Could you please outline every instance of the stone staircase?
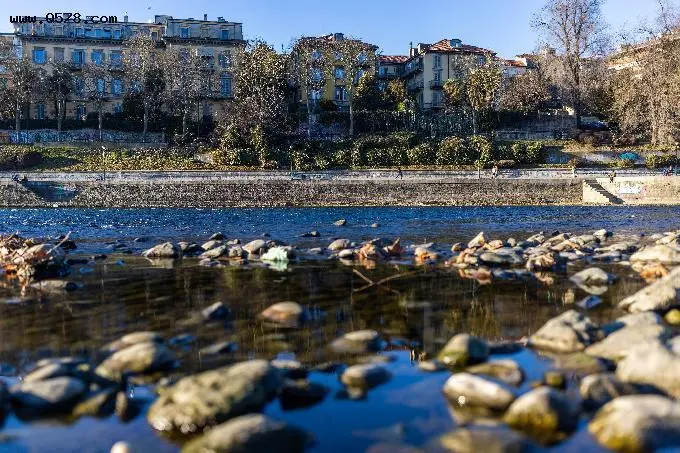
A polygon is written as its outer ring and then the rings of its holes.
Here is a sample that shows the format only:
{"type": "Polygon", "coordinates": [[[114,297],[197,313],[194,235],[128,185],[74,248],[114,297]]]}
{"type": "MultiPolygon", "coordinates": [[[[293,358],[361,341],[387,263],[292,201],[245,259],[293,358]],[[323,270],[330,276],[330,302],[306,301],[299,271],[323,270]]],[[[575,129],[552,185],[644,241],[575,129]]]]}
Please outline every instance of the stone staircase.
{"type": "Polygon", "coordinates": [[[587,179],[583,181],[583,200],[585,203],[604,204],[623,204],[623,200],[609,192],[595,179],[587,179]]]}

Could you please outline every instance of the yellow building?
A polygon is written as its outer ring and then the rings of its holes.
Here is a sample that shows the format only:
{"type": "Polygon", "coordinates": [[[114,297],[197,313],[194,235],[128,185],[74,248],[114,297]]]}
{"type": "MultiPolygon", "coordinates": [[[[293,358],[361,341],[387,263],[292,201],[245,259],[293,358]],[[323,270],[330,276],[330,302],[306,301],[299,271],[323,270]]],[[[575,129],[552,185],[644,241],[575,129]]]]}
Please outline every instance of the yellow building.
{"type": "MultiPolygon", "coordinates": [[[[65,61],[70,63],[74,76],[74,89],[66,104],[65,118],[83,118],[95,108],[83,97],[84,82],[80,74],[83,65],[89,63],[107,66],[110,71],[110,78],[103,88],[108,97],[105,106],[105,113],[122,112],[122,101],[126,89],[122,69],[122,49],[126,40],[138,34],[148,35],[158,42],[159,49],[178,47],[191,49],[204,58],[209,66],[220,72],[220,88],[221,100],[204,104],[203,116],[212,115],[224,101],[232,96],[231,57],[244,43],[241,23],[229,22],[220,17],[215,21],[209,21],[206,14],[201,21],[192,18],[176,19],[167,15],[157,15],[152,23],[129,22],[126,15],[120,23],[116,17],[101,18],[94,23],[57,22],[52,18],[35,18],[30,22],[14,23],[14,38],[19,55],[28,56],[33,64],[44,67],[49,72],[49,61],[65,61]]],[[[31,119],[56,118],[56,107],[37,100],[31,104],[27,113],[31,119]]]]}
{"type": "MultiPolygon", "coordinates": [[[[340,109],[348,108],[348,99],[346,87],[347,82],[344,68],[337,58],[329,57],[333,61],[323,63],[328,66],[325,71],[321,69],[318,70],[318,79],[326,82],[321,90],[306,90],[306,75],[309,68],[303,67],[299,60],[297,45],[293,50],[293,59],[299,64],[294,70],[299,72],[297,77],[296,98],[304,106],[308,101],[316,105],[323,100],[331,101],[340,109]]],[[[320,50],[314,50],[311,64],[314,65],[315,51],[322,58],[320,49],[333,50],[334,44],[346,39],[343,33],[336,33],[318,37],[304,37],[299,40],[307,44],[311,43],[312,49],[317,42],[320,50]]],[[[355,78],[355,83],[365,74],[374,74],[376,70],[376,53],[379,47],[368,43],[364,43],[365,53],[360,56],[359,63],[364,63],[355,78]]]]}

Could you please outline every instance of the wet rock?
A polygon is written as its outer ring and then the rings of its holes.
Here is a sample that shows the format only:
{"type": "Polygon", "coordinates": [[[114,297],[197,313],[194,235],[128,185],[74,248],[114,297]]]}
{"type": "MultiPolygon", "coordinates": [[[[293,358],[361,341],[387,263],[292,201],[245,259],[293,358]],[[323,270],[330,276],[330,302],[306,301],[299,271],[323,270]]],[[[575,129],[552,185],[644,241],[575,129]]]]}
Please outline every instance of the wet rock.
{"type": "Polygon", "coordinates": [[[527,258],[526,265],[526,269],[531,272],[535,272],[539,271],[550,270],[554,268],[558,261],[555,253],[547,251],[541,251],[540,253],[536,253],[532,254],[527,258]]]}
{"type": "Polygon", "coordinates": [[[112,446],[110,453],[132,453],[134,452],[130,445],[127,442],[119,441],[112,446]]]}
{"type": "Polygon", "coordinates": [[[468,373],[462,372],[453,374],[446,382],[443,389],[444,394],[448,400],[461,406],[470,405],[476,407],[482,407],[494,410],[504,410],[515,400],[516,396],[515,391],[505,383],[489,378],[468,373]]]}
{"type": "Polygon", "coordinates": [[[306,319],[306,311],[298,303],[290,301],[285,302],[280,302],[273,305],[264,310],[259,316],[264,320],[273,323],[281,327],[290,328],[298,328],[306,319]]]}
{"type": "Polygon", "coordinates": [[[241,246],[237,245],[231,245],[229,249],[227,254],[228,258],[245,258],[246,253],[241,246]]]}
{"type": "Polygon", "coordinates": [[[664,319],[671,325],[676,326],[680,325],[680,310],[678,309],[671,309],[664,317],[664,319]]]}
{"type": "Polygon", "coordinates": [[[242,248],[249,253],[249,256],[252,255],[258,256],[264,253],[266,249],[266,241],[258,239],[245,244],[242,248]]]}
{"type": "Polygon", "coordinates": [[[566,388],[566,378],[562,372],[553,370],[549,370],[544,373],[543,379],[543,383],[548,386],[554,388],[558,389],[562,389],[566,388]]]}
{"type": "Polygon", "coordinates": [[[306,378],[308,374],[308,370],[301,362],[294,360],[285,360],[277,359],[270,362],[272,366],[276,368],[284,378],[293,379],[302,379],[306,378]]]}
{"type": "Polygon", "coordinates": [[[353,250],[349,249],[344,249],[339,252],[338,253],[338,258],[343,259],[349,259],[349,260],[353,259],[355,254],[353,250]]]}
{"type": "Polygon", "coordinates": [[[508,359],[491,361],[470,367],[466,369],[466,372],[473,374],[490,376],[510,385],[518,386],[522,383],[524,376],[520,366],[515,361],[508,359]]]}
{"type": "Polygon", "coordinates": [[[393,243],[389,245],[384,248],[385,252],[390,256],[394,256],[396,257],[401,256],[401,255],[404,251],[404,249],[401,244],[400,239],[401,238],[397,238],[393,243]]]}
{"type": "Polygon", "coordinates": [[[540,387],[525,394],[516,399],[510,406],[504,416],[504,421],[513,428],[525,433],[544,444],[550,444],[561,441],[575,430],[578,419],[578,408],[563,393],[548,387],[540,387]]]}
{"type": "Polygon", "coordinates": [[[378,352],[381,348],[381,340],[380,335],[377,331],[371,330],[361,330],[347,333],[332,342],[330,347],[333,352],[343,354],[362,354],[370,352],[378,352]]]}
{"type": "Polygon", "coordinates": [[[511,248],[499,248],[491,252],[487,252],[483,253],[479,256],[479,260],[483,263],[490,266],[501,266],[506,265],[510,266],[515,265],[520,265],[524,263],[522,256],[515,250],[511,248]]]}
{"type": "Polygon", "coordinates": [[[470,427],[461,427],[452,432],[441,437],[439,442],[442,447],[449,451],[459,453],[526,453],[537,452],[542,449],[532,441],[521,434],[505,428],[489,426],[472,426],[470,427]]]}
{"type": "Polygon", "coordinates": [[[132,420],[140,414],[141,410],[141,404],[130,398],[126,391],[120,391],[116,393],[115,402],[115,409],[114,411],[117,417],[124,423],[126,423],[132,420]]]}
{"type": "Polygon", "coordinates": [[[184,348],[188,347],[195,343],[197,339],[194,335],[188,334],[184,334],[176,335],[168,341],[169,346],[184,348]]]}
{"type": "Polygon", "coordinates": [[[453,253],[457,253],[462,251],[466,248],[465,247],[462,243],[454,243],[451,248],[451,250],[453,253]]]}
{"type": "MultiPolygon", "coordinates": [[[[577,306],[585,310],[589,310],[599,305],[603,302],[602,298],[596,295],[592,295],[587,297],[576,303],[577,306]]],[[[592,287],[590,291],[593,291],[592,287]]],[[[606,290],[606,286],[604,289],[606,290]]],[[[598,292],[600,291],[595,291],[598,292]]]]}
{"type": "Polygon", "coordinates": [[[503,241],[497,239],[489,242],[485,245],[485,248],[492,250],[496,250],[501,248],[505,246],[504,245],[503,241]]]}
{"type": "Polygon", "coordinates": [[[458,334],[451,338],[437,356],[440,361],[448,366],[456,367],[470,365],[482,362],[486,360],[489,354],[489,349],[487,343],[482,339],[466,334],[458,334]]]}
{"type": "Polygon", "coordinates": [[[339,226],[346,226],[346,222],[347,223],[346,219],[342,218],[334,222],[334,225],[339,226]]]}
{"type": "Polygon", "coordinates": [[[571,372],[582,374],[590,374],[603,372],[607,370],[606,364],[601,360],[596,357],[587,354],[583,352],[573,353],[556,356],[553,364],[556,369],[571,372]]]}
{"type": "Polygon", "coordinates": [[[183,256],[193,256],[201,254],[204,250],[202,247],[195,243],[183,242],[178,242],[178,245],[183,256]]]}
{"type": "Polygon", "coordinates": [[[360,258],[365,260],[376,261],[381,260],[386,258],[386,254],[382,248],[374,243],[366,243],[359,249],[358,254],[360,258]]]}
{"type": "Polygon", "coordinates": [[[666,276],[619,302],[619,307],[632,312],[657,311],[665,311],[680,306],[680,267],[677,267],[666,276]]]}
{"type": "Polygon", "coordinates": [[[557,352],[575,352],[582,351],[592,343],[598,340],[601,336],[601,332],[598,326],[595,324],[586,316],[573,310],[569,310],[561,315],[548,321],[533,335],[529,338],[529,345],[541,349],[545,349],[557,352]]]}
{"type": "Polygon", "coordinates": [[[75,377],[75,365],[60,363],[51,363],[38,367],[29,373],[24,377],[24,382],[33,382],[45,380],[59,377],[68,376],[75,377]]]}
{"type": "Polygon", "coordinates": [[[136,344],[120,350],[114,353],[98,366],[95,372],[99,375],[114,380],[120,380],[122,373],[140,374],[144,374],[157,371],[163,371],[172,368],[175,362],[175,357],[166,347],[158,343],[147,342],[136,344]]]}
{"type": "Polygon", "coordinates": [[[230,312],[229,308],[225,304],[221,302],[217,302],[202,310],[201,313],[204,320],[209,321],[221,320],[226,318],[229,316],[230,312]]]}
{"type": "Polygon", "coordinates": [[[600,373],[587,376],[582,379],[579,390],[583,403],[584,408],[588,410],[595,410],[616,398],[637,393],[637,389],[635,385],[628,383],[620,382],[613,373],[600,373]]]}
{"type": "Polygon", "coordinates": [[[347,239],[337,239],[335,240],[329,244],[328,249],[332,251],[340,251],[346,249],[351,246],[350,245],[350,241],[347,239]]]}
{"type": "Polygon", "coordinates": [[[225,245],[221,245],[216,247],[211,248],[204,252],[199,255],[199,259],[216,259],[224,256],[228,256],[230,248],[230,246],[225,245]]]}
{"type": "Polygon", "coordinates": [[[111,387],[99,391],[89,396],[75,406],[72,413],[76,417],[86,416],[99,417],[103,417],[113,414],[115,407],[115,402],[117,391],[116,387],[111,387]]]}
{"type": "Polygon", "coordinates": [[[180,248],[176,245],[170,242],[164,242],[166,243],[159,244],[143,252],[142,256],[149,258],[171,258],[173,259],[181,257],[181,252],[180,248]]]}
{"type": "Polygon", "coordinates": [[[605,229],[601,229],[594,232],[593,231],[593,236],[594,236],[601,240],[612,236],[613,234],[612,232],[605,229]]]}
{"type": "Polygon", "coordinates": [[[616,280],[616,277],[597,267],[593,267],[591,268],[585,269],[571,276],[570,281],[591,294],[602,294],[602,292],[606,291],[606,286],[612,283],[616,280]],[[605,286],[604,291],[600,292],[597,288],[605,286]]]}
{"type": "Polygon", "coordinates": [[[265,360],[254,360],[208,371],[184,378],[166,390],[150,407],[147,418],[152,427],[160,431],[179,431],[183,433],[197,432],[209,426],[221,423],[231,418],[251,412],[259,411],[275,396],[282,384],[280,373],[265,360]]]}
{"type": "Polygon", "coordinates": [[[320,237],[320,233],[318,231],[314,230],[313,231],[307,232],[300,235],[300,237],[320,237]]]}
{"type": "Polygon", "coordinates": [[[68,377],[58,377],[56,378],[38,381],[20,383],[11,389],[11,397],[14,404],[25,410],[32,410],[42,412],[65,411],[70,409],[85,393],[87,388],[84,382],[79,379],[68,377]]]}
{"type": "Polygon", "coordinates": [[[45,292],[53,292],[57,293],[62,292],[71,292],[80,289],[82,285],[71,281],[51,279],[52,280],[44,280],[31,284],[30,287],[37,290],[45,292]]]}
{"type": "Polygon", "coordinates": [[[437,360],[426,360],[422,361],[418,361],[418,368],[423,371],[430,372],[436,372],[443,371],[447,369],[444,364],[437,360]]]}
{"type": "Polygon", "coordinates": [[[365,364],[361,365],[356,365],[348,367],[341,375],[341,382],[347,386],[352,388],[369,389],[373,388],[388,381],[391,377],[391,373],[381,365],[377,364],[365,364]]]}
{"type": "Polygon", "coordinates": [[[279,399],[282,409],[288,410],[312,406],[322,401],[330,390],[322,385],[302,379],[298,380],[289,380],[285,381],[279,395],[279,399]]]}
{"type": "Polygon", "coordinates": [[[477,248],[482,247],[487,243],[487,239],[485,233],[481,232],[470,241],[469,242],[467,246],[469,248],[477,248]]]}
{"type": "Polygon", "coordinates": [[[626,357],[617,364],[616,377],[623,382],[652,385],[677,398],[680,397],[680,357],[671,351],[664,345],[658,342],[651,342],[647,344],[642,344],[631,347],[626,357]]]}
{"type": "Polygon", "coordinates": [[[608,335],[615,331],[629,326],[652,325],[663,325],[663,319],[656,313],[650,311],[648,312],[633,313],[617,318],[616,320],[602,326],[604,333],[608,335]]]}
{"type": "Polygon", "coordinates": [[[630,262],[643,261],[653,261],[668,264],[680,264],[680,250],[664,245],[654,245],[645,247],[633,254],[630,258],[630,262]]]}
{"type": "Polygon", "coordinates": [[[674,451],[680,448],[680,403],[671,399],[654,395],[634,395],[618,397],[600,409],[588,425],[588,430],[600,444],[612,450],[622,452],[631,452],[674,451]]]}
{"type": "Polygon", "coordinates": [[[235,352],[238,348],[237,344],[229,341],[222,341],[203,348],[198,352],[202,355],[206,355],[211,356],[230,353],[235,352]]]}
{"type": "Polygon", "coordinates": [[[217,426],[201,436],[187,443],[181,451],[184,453],[300,453],[304,451],[313,444],[313,438],[303,430],[260,414],[244,415],[217,426]]]}
{"type": "Polygon", "coordinates": [[[163,343],[163,339],[161,335],[155,332],[147,331],[141,331],[139,332],[135,332],[125,335],[119,339],[103,347],[102,350],[108,352],[115,352],[133,345],[141,343],[163,343]]]}
{"type": "Polygon", "coordinates": [[[626,357],[630,349],[640,344],[647,343],[653,341],[664,341],[671,337],[671,332],[663,326],[655,324],[632,326],[623,328],[614,332],[601,341],[591,345],[584,350],[587,354],[615,361],[618,361],[626,357]]]}
{"type": "Polygon", "coordinates": [[[414,253],[416,260],[421,263],[427,262],[434,261],[438,260],[440,258],[439,254],[435,251],[427,247],[421,247],[415,247],[414,253]]]}
{"type": "Polygon", "coordinates": [[[220,241],[225,239],[225,235],[221,232],[216,232],[218,233],[215,233],[209,237],[209,240],[220,241]]]}
{"type": "Polygon", "coordinates": [[[206,252],[222,246],[225,244],[222,240],[210,240],[201,245],[201,249],[206,252]]]}

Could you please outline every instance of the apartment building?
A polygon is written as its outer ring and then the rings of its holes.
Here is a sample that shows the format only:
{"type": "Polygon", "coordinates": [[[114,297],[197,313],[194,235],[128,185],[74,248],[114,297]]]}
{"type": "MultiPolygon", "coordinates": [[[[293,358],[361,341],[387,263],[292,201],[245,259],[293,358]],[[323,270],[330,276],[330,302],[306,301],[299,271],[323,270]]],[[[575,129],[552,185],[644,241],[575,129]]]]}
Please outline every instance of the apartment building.
{"type": "MultiPolygon", "coordinates": [[[[220,99],[206,103],[203,109],[203,115],[212,115],[232,94],[231,56],[244,44],[241,23],[229,22],[220,16],[216,21],[209,21],[206,14],[201,21],[193,18],[177,19],[167,15],[156,15],[152,23],[130,22],[127,15],[119,22],[85,24],[81,23],[49,23],[43,17],[32,23],[14,23],[13,39],[19,55],[28,56],[33,64],[44,67],[49,73],[51,61],[68,61],[74,73],[75,87],[67,102],[65,116],[74,119],[83,118],[95,108],[82,96],[84,83],[80,74],[83,65],[89,63],[106,66],[111,72],[109,80],[101,85],[108,97],[104,112],[113,113],[121,112],[125,86],[123,74],[122,50],[127,39],[139,34],[151,36],[160,50],[175,47],[186,48],[202,56],[208,66],[220,72],[220,99]]],[[[56,118],[56,107],[36,99],[24,114],[32,119],[56,118]]]]}
{"type": "MultiPolygon", "coordinates": [[[[295,70],[300,71],[300,77],[297,77],[296,98],[303,106],[308,102],[317,104],[323,100],[332,101],[340,109],[348,108],[347,79],[345,69],[336,56],[335,61],[323,63],[330,66],[329,70],[330,74],[325,74],[319,67],[318,74],[319,79],[325,81],[324,88],[317,90],[307,90],[305,84],[305,77],[304,72],[309,69],[298,65],[295,70]]],[[[363,42],[365,52],[359,56],[358,61],[362,66],[354,80],[354,84],[365,74],[374,74],[376,70],[376,54],[378,46],[363,42]]],[[[320,49],[333,49],[334,45],[346,39],[343,33],[335,33],[317,37],[304,37],[299,40],[303,43],[313,46],[317,42],[320,49]]],[[[299,51],[296,46],[293,50],[293,58],[298,58],[294,55],[299,51]]],[[[321,50],[319,50],[319,57],[321,57],[321,50]]],[[[334,51],[337,57],[338,51],[334,51]]],[[[335,59],[331,55],[331,60],[335,59]]]]}

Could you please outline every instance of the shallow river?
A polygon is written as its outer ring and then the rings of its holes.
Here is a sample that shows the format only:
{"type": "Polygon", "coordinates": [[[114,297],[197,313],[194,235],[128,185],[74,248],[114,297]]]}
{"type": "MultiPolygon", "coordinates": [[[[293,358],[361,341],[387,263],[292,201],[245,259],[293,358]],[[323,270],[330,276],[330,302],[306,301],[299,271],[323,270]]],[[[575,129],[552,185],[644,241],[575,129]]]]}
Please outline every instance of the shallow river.
{"type": "MultiPolygon", "coordinates": [[[[371,390],[365,400],[346,399],[336,373],[310,372],[310,380],[327,386],[330,391],[321,403],[308,408],[284,409],[276,399],[265,408],[265,413],[305,428],[317,438],[312,452],[398,452],[404,446],[424,448],[455,427],[441,389],[449,373],[424,373],[409,361],[410,345],[435,353],[454,333],[467,332],[491,340],[515,340],[531,334],[548,319],[572,307],[566,301],[583,299],[588,295],[566,279],[583,265],[569,266],[565,272],[523,282],[502,282],[485,285],[460,277],[457,270],[439,267],[415,267],[409,263],[385,265],[374,269],[356,268],[322,258],[293,264],[279,271],[255,264],[244,267],[205,268],[194,259],[158,265],[138,256],[139,251],[162,239],[204,241],[215,231],[246,241],[264,234],[304,247],[326,247],[333,237],[347,237],[356,241],[375,237],[400,237],[407,243],[436,242],[446,251],[453,242],[466,241],[483,229],[493,238],[524,238],[535,232],[557,230],[578,233],[603,228],[630,235],[680,228],[680,208],[635,207],[517,207],[509,208],[388,208],[169,210],[0,210],[0,233],[18,232],[24,236],[56,236],[70,231],[79,246],[69,257],[86,257],[105,252],[109,258],[71,267],[69,279],[83,284],[83,288],[67,295],[41,296],[0,281],[0,378],[12,384],[40,358],[71,356],[98,359],[101,346],[131,331],[154,330],[164,335],[182,362],[176,374],[185,374],[249,358],[294,358],[312,366],[335,359],[326,346],[345,332],[361,329],[378,329],[389,342],[383,353],[395,359],[387,365],[394,377],[388,383],[371,390]],[[309,309],[313,319],[298,330],[267,329],[256,315],[273,303],[293,299],[309,309]],[[208,324],[196,321],[197,312],[219,300],[232,309],[228,321],[208,324]],[[236,351],[209,360],[200,349],[225,339],[239,345],[236,351]],[[300,233],[317,229],[322,238],[299,238],[300,233]],[[348,220],[347,227],[335,227],[332,222],[342,217],[348,220]],[[386,284],[368,285],[366,279],[374,281],[393,276],[386,284]]],[[[22,421],[13,413],[0,423],[0,452],[108,452],[115,441],[128,440],[135,452],[178,451],[182,441],[170,441],[152,431],[143,413],[154,398],[150,387],[130,387],[132,397],[142,409],[138,416],[124,423],[116,417],[22,421]]],[[[605,322],[621,314],[613,304],[646,285],[629,267],[612,264],[602,267],[620,278],[602,297],[605,302],[588,312],[594,322],[605,322]]],[[[540,378],[549,362],[530,351],[510,355],[526,370],[526,383],[540,378]]],[[[553,451],[598,451],[583,428],[553,451]]]]}

